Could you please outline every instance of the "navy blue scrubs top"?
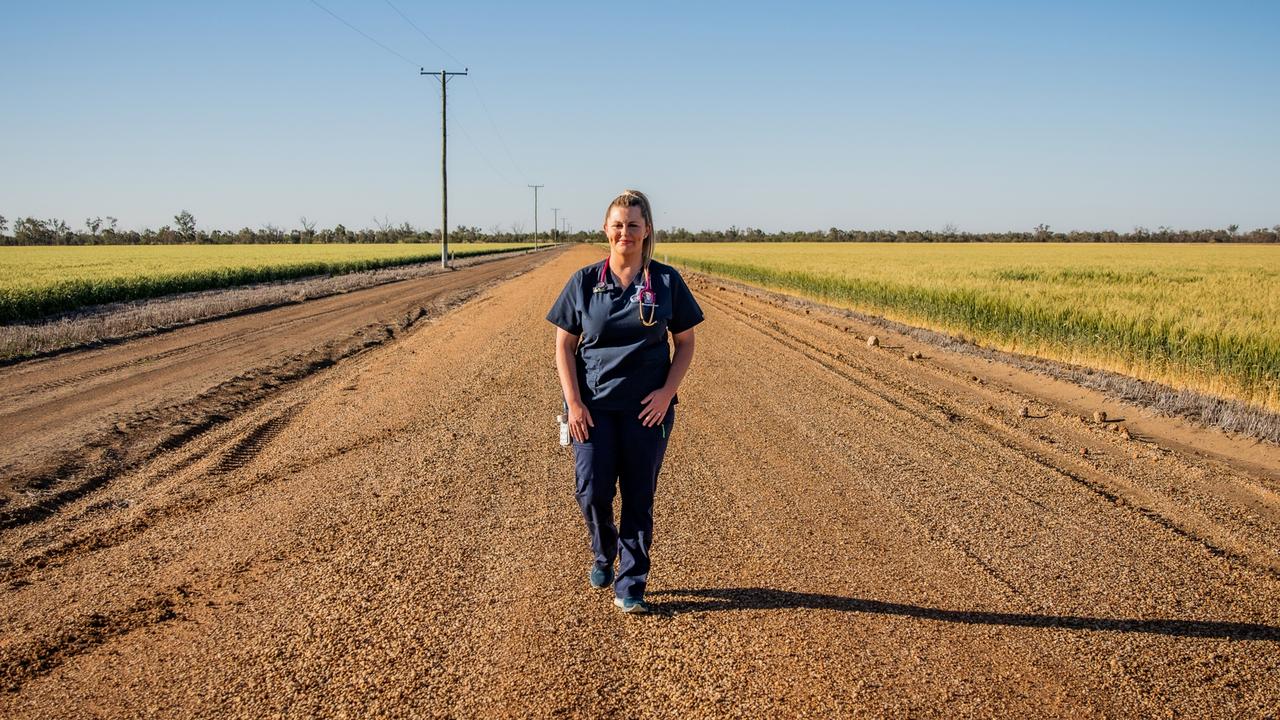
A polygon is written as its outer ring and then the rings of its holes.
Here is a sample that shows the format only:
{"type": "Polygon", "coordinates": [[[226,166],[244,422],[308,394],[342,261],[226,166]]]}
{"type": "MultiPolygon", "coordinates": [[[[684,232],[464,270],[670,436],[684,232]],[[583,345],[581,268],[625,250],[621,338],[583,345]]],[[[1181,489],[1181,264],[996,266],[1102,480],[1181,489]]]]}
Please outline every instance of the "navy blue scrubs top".
{"type": "Polygon", "coordinates": [[[672,361],[667,334],[684,332],[703,321],[703,314],[688,287],[674,268],[651,259],[649,266],[656,307],[644,304],[644,316],[647,321],[652,310],[655,324],[647,328],[641,323],[638,294],[644,283],[643,272],[637,272],[631,286],[623,289],[611,269],[603,291],[596,292],[604,260],[580,269],[571,277],[547,315],[547,320],[581,339],[576,353],[577,379],[583,401],[589,409],[614,410],[637,410],[644,397],[665,384],[672,361]]]}

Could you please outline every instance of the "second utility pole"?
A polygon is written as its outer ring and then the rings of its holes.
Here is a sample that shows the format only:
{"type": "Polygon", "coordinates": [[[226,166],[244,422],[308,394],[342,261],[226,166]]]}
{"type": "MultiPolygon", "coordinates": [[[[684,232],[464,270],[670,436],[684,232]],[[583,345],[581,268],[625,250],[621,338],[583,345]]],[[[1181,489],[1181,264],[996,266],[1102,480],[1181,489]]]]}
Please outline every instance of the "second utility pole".
{"type": "Polygon", "coordinates": [[[420,75],[429,75],[438,76],[441,84],[442,108],[442,161],[441,165],[442,183],[442,221],[441,225],[442,245],[441,268],[447,268],[449,255],[448,251],[447,234],[447,169],[446,165],[447,155],[447,112],[446,91],[447,81],[450,76],[467,75],[469,70],[465,67],[463,72],[447,72],[443,70],[439,72],[427,72],[424,68],[420,68],[420,75]]]}
{"type": "Polygon", "coordinates": [[[527,185],[534,189],[534,230],[533,237],[535,248],[537,248],[537,238],[538,216],[538,203],[537,201],[538,189],[544,187],[544,185],[527,185]]]}

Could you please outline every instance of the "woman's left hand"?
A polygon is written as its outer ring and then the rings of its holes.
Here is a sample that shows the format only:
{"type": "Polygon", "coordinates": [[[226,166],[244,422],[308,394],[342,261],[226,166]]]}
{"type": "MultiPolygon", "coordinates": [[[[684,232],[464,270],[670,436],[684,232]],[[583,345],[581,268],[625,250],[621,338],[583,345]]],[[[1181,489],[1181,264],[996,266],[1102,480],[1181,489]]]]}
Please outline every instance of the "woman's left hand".
{"type": "Polygon", "coordinates": [[[641,403],[644,407],[638,416],[645,427],[653,427],[662,422],[676,391],[660,388],[645,396],[641,403]]]}

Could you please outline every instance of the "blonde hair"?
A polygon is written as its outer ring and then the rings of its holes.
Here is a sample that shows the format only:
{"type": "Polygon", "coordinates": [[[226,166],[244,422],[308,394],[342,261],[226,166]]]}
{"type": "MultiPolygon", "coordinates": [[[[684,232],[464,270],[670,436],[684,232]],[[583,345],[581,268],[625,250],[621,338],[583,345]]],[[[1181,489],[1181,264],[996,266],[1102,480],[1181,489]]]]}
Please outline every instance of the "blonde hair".
{"type": "Polygon", "coordinates": [[[642,267],[647,267],[653,255],[655,239],[655,227],[650,202],[645,194],[637,190],[626,189],[615,198],[606,209],[605,221],[607,224],[609,212],[615,207],[627,208],[632,207],[640,207],[643,217],[648,227],[648,232],[642,243],[642,267]]]}

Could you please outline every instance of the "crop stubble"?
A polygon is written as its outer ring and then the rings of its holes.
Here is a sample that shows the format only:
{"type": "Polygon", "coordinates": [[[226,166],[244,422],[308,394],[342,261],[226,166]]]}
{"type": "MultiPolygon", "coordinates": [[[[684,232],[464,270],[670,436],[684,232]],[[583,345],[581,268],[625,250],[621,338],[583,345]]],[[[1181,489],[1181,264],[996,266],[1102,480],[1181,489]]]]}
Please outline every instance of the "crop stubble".
{"type": "Polygon", "coordinates": [[[63,509],[51,520],[4,533],[6,600],[0,613],[0,672],[16,689],[0,696],[0,713],[25,715],[142,714],[260,717],[271,713],[458,716],[1037,715],[1084,717],[1177,714],[1263,716],[1274,708],[1280,659],[1280,580],[1275,569],[1276,480],[1153,448],[1048,409],[1016,417],[1026,398],[954,374],[940,359],[908,360],[895,337],[872,349],[838,323],[694,279],[693,288],[707,311],[659,490],[652,599],[661,612],[652,618],[625,618],[585,582],[588,553],[572,495],[570,455],[555,444],[551,416],[559,405],[544,314],[569,272],[596,257],[578,248],[393,342],[307,380],[63,509]],[[48,551],[79,539],[86,543],[60,555],[48,551]]]}

